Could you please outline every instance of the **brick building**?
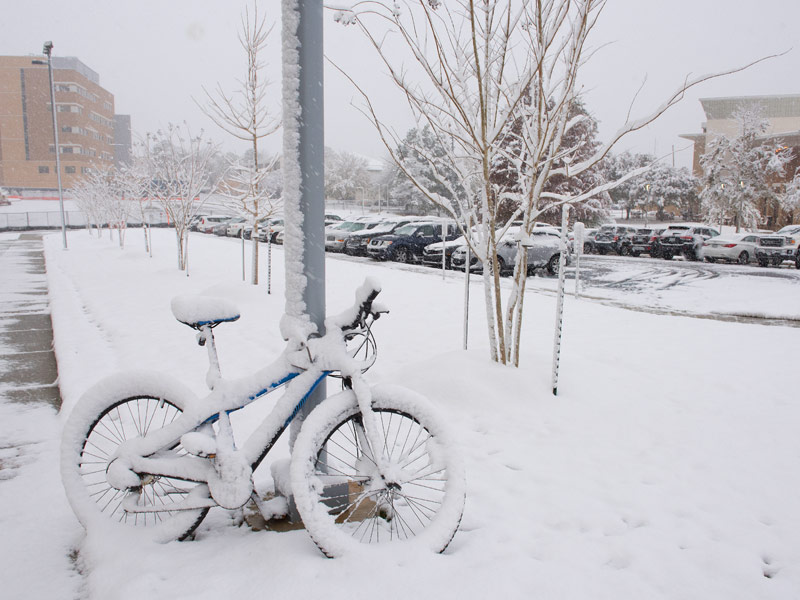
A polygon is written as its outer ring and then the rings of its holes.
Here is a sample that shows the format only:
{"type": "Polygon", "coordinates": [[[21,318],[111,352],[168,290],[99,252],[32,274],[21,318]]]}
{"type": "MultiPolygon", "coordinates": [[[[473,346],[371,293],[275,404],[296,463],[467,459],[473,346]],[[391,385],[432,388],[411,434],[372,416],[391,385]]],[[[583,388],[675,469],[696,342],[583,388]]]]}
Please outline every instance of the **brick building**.
{"type": "MultiPolygon", "coordinates": [[[[34,64],[41,60],[34,56],[2,56],[0,60],[0,187],[12,190],[57,190],[57,181],[48,70],[47,64],[34,64]]],[[[130,119],[114,113],[114,96],[100,86],[98,74],[74,57],[52,57],[63,188],[69,189],[75,180],[95,166],[109,166],[130,151],[130,119]],[[115,122],[126,125],[127,132],[116,131],[115,122]]]]}

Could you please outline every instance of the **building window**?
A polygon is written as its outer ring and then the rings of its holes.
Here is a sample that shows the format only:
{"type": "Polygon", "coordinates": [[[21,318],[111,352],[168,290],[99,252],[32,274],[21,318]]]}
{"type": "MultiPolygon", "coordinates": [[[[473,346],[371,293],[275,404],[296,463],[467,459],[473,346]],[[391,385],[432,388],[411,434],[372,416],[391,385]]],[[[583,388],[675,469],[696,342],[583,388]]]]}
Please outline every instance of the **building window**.
{"type": "Polygon", "coordinates": [[[39,166],[38,168],[38,172],[41,174],[48,174],[49,172],[49,166],[39,166]]]}
{"type": "Polygon", "coordinates": [[[65,166],[65,173],[70,174],[75,174],[76,172],[76,167],[74,166],[65,166]]]}

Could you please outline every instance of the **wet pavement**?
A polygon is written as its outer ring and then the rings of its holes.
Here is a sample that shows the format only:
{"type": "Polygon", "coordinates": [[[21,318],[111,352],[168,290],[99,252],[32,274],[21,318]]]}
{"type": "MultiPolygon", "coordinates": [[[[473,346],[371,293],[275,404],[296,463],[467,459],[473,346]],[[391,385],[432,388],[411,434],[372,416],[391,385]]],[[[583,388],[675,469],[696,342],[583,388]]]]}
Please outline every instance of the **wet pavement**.
{"type": "Polygon", "coordinates": [[[31,454],[31,448],[40,442],[35,421],[43,418],[43,412],[54,416],[61,406],[56,358],[53,349],[53,335],[50,315],[42,238],[39,233],[22,233],[17,236],[9,234],[0,236],[0,348],[0,413],[3,417],[3,429],[0,433],[0,481],[14,476],[18,468],[29,462],[22,457],[31,454]]]}

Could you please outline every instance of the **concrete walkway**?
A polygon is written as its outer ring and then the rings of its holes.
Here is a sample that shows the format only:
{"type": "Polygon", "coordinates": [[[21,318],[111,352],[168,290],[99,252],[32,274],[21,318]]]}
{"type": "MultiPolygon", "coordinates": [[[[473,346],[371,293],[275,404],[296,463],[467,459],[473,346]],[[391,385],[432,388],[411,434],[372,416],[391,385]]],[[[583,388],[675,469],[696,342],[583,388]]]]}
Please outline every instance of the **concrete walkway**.
{"type": "Polygon", "coordinates": [[[21,233],[18,239],[0,239],[0,277],[2,284],[0,295],[0,389],[6,399],[18,402],[39,402],[48,403],[59,409],[61,402],[57,381],[57,366],[52,346],[53,338],[47,293],[47,286],[41,233],[21,233]]]}
{"type": "Polygon", "coordinates": [[[57,368],[53,347],[53,336],[49,308],[43,250],[42,235],[38,233],[22,233],[17,236],[10,234],[0,235],[0,354],[0,405],[5,409],[0,412],[8,418],[12,413],[17,416],[14,423],[6,422],[0,438],[0,480],[13,477],[20,466],[28,462],[23,457],[29,454],[30,446],[39,441],[36,427],[24,427],[25,434],[14,436],[14,429],[19,435],[20,419],[31,414],[28,409],[39,408],[54,416],[61,405],[57,368]]]}
{"type": "Polygon", "coordinates": [[[72,514],[63,492],[59,470],[59,445],[62,425],[58,411],[61,405],[56,362],[52,347],[53,341],[43,250],[42,233],[0,233],[0,533],[0,564],[2,568],[2,598],[18,598],[72,600],[86,597],[83,578],[76,565],[75,546],[83,531],[72,514]]]}

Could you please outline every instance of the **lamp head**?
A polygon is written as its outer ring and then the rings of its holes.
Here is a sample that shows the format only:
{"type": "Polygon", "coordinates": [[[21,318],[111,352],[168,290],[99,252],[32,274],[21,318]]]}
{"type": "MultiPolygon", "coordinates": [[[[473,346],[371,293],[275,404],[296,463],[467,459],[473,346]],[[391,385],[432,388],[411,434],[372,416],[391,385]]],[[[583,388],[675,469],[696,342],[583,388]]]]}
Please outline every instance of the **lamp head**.
{"type": "Polygon", "coordinates": [[[53,45],[52,41],[46,41],[43,46],[43,53],[49,57],[51,54],[51,50],[52,52],[53,45]]]}

